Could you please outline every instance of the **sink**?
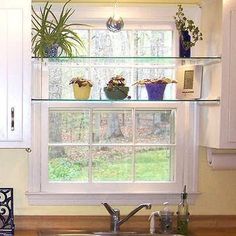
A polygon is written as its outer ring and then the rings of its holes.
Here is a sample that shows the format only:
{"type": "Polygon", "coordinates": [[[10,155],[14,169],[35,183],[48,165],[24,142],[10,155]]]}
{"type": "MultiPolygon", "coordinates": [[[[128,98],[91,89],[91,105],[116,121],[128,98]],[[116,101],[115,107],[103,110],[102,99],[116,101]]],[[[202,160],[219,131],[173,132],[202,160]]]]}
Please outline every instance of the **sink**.
{"type": "Polygon", "coordinates": [[[184,235],[176,234],[154,234],[146,233],[128,232],[113,232],[109,231],[105,232],[95,232],[91,233],[85,232],[78,230],[73,230],[61,231],[57,230],[59,231],[44,231],[39,233],[39,236],[116,236],[114,235],[121,236],[182,236],[184,235]]]}
{"type": "Polygon", "coordinates": [[[156,233],[158,234],[145,233],[129,232],[95,232],[92,234],[95,234],[97,236],[111,236],[115,235],[122,236],[130,236],[128,235],[133,236],[182,236],[184,235],[176,234],[162,234],[156,233]]]}
{"type": "Polygon", "coordinates": [[[94,234],[83,230],[44,230],[46,231],[42,231],[37,235],[42,236],[94,236],[94,234]]]}
{"type": "Polygon", "coordinates": [[[119,232],[115,232],[110,231],[106,232],[93,232],[93,234],[99,236],[99,235],[101,236],[105,235],[104,236],[114,235],[118,235],[123,236],[123,235],[125,236],[132,235],[130,236],[138,235],[138,233],[136,232],[121,232],[123,231],[119,232]]]}

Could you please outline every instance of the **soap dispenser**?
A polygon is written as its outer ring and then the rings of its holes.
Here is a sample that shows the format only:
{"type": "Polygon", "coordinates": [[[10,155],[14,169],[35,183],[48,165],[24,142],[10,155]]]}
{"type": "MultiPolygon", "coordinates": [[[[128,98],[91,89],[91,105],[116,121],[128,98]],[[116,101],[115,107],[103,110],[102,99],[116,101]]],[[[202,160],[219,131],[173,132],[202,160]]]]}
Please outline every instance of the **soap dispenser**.
{"type": "Polygon", "coordinates": [[[181,194],[181,200],[179,204],[178,203],[177,220],[177,232],[180,234],[184,235],[188,235],[188,229],[189,215],[188,206],[187,197],[186,186],[185,184],[183,192],[181,194]]]}

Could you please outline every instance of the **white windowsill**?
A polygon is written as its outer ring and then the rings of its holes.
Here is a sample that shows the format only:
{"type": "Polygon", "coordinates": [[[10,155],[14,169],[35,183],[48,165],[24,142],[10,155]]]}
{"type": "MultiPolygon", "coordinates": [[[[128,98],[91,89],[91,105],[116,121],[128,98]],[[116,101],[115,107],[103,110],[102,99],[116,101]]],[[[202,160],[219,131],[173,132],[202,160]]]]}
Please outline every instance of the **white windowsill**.
{"type": "MultiPolygon", "coordinates": [[[[153,204],[162,204],[167,201],[169,204],[178,204],[180,200],[180,193],[169,193],[137,194],[87,194],[67,193],[69,194],[61,193],[53,193],[39,192],[35,193],[27,192],[26,195],[28,196],[29,204],[32,205],[99,205],[103,202],[108,202],[111,204],[118,204],[127,205],[138,204],[147,202],[153,204]]],[[[194,204],[196,200],[200,193],[196,192],[197,193],[188,193],[188,201],[190,204],[194,204]]]]}

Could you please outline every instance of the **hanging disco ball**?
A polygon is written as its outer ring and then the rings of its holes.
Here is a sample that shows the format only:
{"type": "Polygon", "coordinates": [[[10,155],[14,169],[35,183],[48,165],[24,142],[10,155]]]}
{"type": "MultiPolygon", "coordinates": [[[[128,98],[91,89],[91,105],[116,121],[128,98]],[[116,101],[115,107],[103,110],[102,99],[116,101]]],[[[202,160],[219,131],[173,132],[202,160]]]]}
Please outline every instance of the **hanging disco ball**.
{"type": "Polygon", "coordinates": [[[122,18],[120,17],[113,17],[115,16],[111,17],[107,20],[106,25],[108,30],[112,32],[117,32],[121,30],[124,26],[124,22],[122,18]]]}

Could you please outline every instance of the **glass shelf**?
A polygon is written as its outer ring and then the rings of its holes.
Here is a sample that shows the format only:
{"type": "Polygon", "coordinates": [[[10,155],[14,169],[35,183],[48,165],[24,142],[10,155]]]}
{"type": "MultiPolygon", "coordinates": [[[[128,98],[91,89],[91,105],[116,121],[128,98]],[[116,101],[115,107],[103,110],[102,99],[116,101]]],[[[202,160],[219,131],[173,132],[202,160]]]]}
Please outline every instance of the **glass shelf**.
{"type": "Polygon", "coordinates": [[[101,104],[118,103],[133,103],[142,102],[147,103],[156,102],[163,103],[186,102],[192,102],[202,104],[210,103],[213,104],[218,104],[221,100],[217,98],[207,99],[203,99],[210,94],[206,94],[200,99],[184,99],[176,100],[173,91],[175,91],[174,84],[165,89],[168,90],[167,95],[163,101],[150,101],[147,99],[145,87],[139,86],[141,87],[130,86],[140,79],[152,77],[155,74],[162,74],[165,69],[168,78],[175,78],[174,71],[178,66],[185,65],[200,65],[204,66],[209,65],[216,64],[221,62],[221,57],[216,56],[183,58],[177,57],[103,57],[99,56],[95,57],[82,56],[71,58],[67,57],[47,58],[32,58],[33,97],[32,100],[33,103],[44,102],[85,103],[97,103],[101,104]],[[125,77],[126,83],[130,88],[129,94],[132,99],[118,100],[108,100],[104,94],[103,89],[112,76],[120,73],[125,77]],[[94,91],[89,100],[77,100],[73,98],[72,86],[68,84],[75,74],[84,74],[86,78],[90,78],[94,85],[94,91]],[[58,99],[57,97],[62,97],[58,99]]]}
{"type": "Polygon", "coordinates": [[[132,99],[116,100],[110,100],[106,99],[102,100],[96,99],[83,100],[71,99],[62,99],[64,98],[58,99],[47,99],[43,98],[43,99],[36,98],[32,98],[32,102],[36,103],[39,102],[69,102],[88,103],[92,102],[107,103],[115,103],[135,102],[150,102],[148,103],[155,102],[188,102],[205,103],[209,103],[207,102],[214,103],[219,103],[220,101],[220,99],[198,99],[192,100],[188,99],[167,99],[155,101],[147,100],[136,100],[132,99]]]}
{"type": "Polygon", "coordinates": [[[147,63],[152,65],[155,64],[168,65],[185,64],[189,64],[208,65],[217,63],[221,62],[221,57],[218,56],[200,57],[183,58],[177,57],[107,57],[99,56],[91,57],[85,56],[82,56],[78,57],[70,57],[72,58],[66,57],[49,58],[45,58],[41,59],[41,58],[32,57],[33,62],[40,63],[44,62],[45,63],[68,63],[85,64],[89,63],[100,64],[132,64],[141,64],[143,65],[147,63]]]}

